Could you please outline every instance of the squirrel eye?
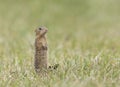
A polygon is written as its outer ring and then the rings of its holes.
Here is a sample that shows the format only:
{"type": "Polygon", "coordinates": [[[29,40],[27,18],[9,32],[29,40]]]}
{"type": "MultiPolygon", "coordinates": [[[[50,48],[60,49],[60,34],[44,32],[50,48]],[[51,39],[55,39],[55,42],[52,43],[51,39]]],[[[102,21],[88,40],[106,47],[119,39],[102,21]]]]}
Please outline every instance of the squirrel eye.
{"type": "Polygon", "coordinates": [[[39,30],[42,30],[42,28],[39,28],[39,30]]]}

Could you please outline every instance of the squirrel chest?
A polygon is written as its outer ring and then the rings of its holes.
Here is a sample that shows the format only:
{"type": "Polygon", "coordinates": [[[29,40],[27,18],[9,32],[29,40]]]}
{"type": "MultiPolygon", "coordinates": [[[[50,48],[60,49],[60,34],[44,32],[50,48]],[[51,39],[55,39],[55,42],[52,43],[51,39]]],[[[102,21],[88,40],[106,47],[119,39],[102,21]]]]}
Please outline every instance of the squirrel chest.
{"type": "Polygon", "coordinates": [[[35,49],[38,50],[47,50],[48,49],[47,46],[47,42],[45,38],[36,38],[35,43],[35,49]]]}

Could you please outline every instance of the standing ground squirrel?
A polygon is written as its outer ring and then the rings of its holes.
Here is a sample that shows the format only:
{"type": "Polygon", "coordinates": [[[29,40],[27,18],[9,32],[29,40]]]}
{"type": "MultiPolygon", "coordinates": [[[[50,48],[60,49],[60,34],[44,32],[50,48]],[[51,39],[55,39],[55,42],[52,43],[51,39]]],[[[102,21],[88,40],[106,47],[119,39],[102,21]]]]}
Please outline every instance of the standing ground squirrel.
{"type": "Polygon", "coordinates": [[[47,28],[45,27],[41,27],[35,30],[36,34],[35,43],[35,62],[34,60],[35,64],[34,62],[35,70],[36,72],[40,72],[47,69],[47,42],[46,38],[47,28]]]}
{"type": "Polygon", "coordinates": [[[48,49],[46,37],[46,34],[48,30],[46,27],[39,27],[39,28],[35,30],[36,34],[35,43],[35,56],[34,60],[35,58],[34,64],[36,73],[37,72],[43,72],[45,70],[46,72],[47,69],[51,70],[55,69],[60,65],[58,64],[53,65],[55,66],[50,66],[48,67],[47,51],[48,49]]]}

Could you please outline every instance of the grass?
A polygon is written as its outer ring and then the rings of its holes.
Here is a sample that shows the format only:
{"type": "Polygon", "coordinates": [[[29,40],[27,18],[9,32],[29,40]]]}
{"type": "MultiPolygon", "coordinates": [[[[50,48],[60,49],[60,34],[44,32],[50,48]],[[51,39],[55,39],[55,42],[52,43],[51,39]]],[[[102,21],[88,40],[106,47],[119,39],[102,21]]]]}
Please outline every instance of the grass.
{"type": "Polygon", "coordinates": [[[119,7],[120,1],[118,0],[58,0],[27,0],[0,0],[0,80],[0,87],[119,87],[120,83],[120,39],[119,41],[120,36],[119,31],[120,33],[120,5],[119,7]],[[35,73],[33,64],[34,62],[34,41],[35,35],[34,31],[37,27],[42,25],[47,26],[49,30],[47,36],[48,41],[49,45],[49,65],[53,65],[59,62],[60,66],[56,71],[48,73],[49,78],[44,77],[40,77],[35,73]]]}

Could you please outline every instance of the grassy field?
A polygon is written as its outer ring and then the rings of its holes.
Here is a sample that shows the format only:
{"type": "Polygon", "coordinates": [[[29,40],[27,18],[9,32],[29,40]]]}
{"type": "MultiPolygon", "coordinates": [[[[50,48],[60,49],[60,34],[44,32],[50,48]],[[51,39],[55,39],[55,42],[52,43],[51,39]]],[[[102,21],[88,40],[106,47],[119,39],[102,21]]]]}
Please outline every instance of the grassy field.
{"type": "Polygon", "coordinates": [[[0,0],[0,87],[119,87],[120,85],[120,0],[0,0]],[[58,70],[49,73],[48,78],[44,77],[40,77],[35,73],[34,68],[34,44],[35,34],[34,30],[41,25],[45,26],[49,29],[47,35],[48,42],[49,46],[49,65],[53,65],[59,63],[60,65],[58,70]]]}

